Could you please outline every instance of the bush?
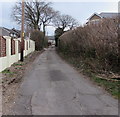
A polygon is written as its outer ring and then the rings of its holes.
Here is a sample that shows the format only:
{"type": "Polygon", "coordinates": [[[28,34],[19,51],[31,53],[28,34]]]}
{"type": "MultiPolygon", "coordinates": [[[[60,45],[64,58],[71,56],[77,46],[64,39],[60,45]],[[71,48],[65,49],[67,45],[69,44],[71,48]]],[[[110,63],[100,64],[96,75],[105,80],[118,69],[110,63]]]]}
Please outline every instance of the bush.
{"type": "Polygon", "coordinates": [[[48,46],[48,38],[46,36],[44,39],[44,47],[47,48],[48,46]]]}
{"type": "Polygon", "coordinates": [[[94,60],[92,59],[99,61],[102,66],[103,69],[104,67],[104,70],[108,70],[113,71],[116,69],[118,69],[118,60],[116,59],[120,58],[118,44],[118,36],[117,32],[118,28],[118,20],[117,18],[115,19],[105,19],[96,24],[85,25],[84,27],[79,27],[76,29],[65,33],[59,38],[60,42],[59,47],[59,51],[63,52],[65,54],[70,55],[76,57],[80,57],[85,59],[89,59],[87,58],[94,60]]]}
{"type": "Polygon", "coordinates": [[[57,28],[55,31],[55,45],[57,48],[58,44],[58,40],[59,38],[64,32],[62,28],[57,28]]]}
{"type": "Polygon", "coordinates": [[[40,51],[38,50],[42,50],[44,46],[43,41],[44,43],[43,39],[44,41],[44,36],[43,32],[39,31],[36,31],[36,30],[32,32],[31,35],[31,40],[35,41],[35,50],[40,51]]]}

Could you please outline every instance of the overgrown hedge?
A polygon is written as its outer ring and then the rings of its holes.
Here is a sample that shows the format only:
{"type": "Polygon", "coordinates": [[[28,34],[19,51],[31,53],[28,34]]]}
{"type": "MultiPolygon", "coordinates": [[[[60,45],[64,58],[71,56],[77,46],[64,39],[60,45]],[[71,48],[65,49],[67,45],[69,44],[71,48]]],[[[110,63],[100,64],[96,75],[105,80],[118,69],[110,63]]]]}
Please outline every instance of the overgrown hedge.
{"type": "Polygon", "coordinates": [[[118,62],[118,61],[120,58],[118,46],[119,41],[117,32],[118,30],[118,20],[117,18],[115,19],[105,19],[96,24],[92,24],[86,25],[83,27],[78,27],[77,29],[64,33],[59,39],[59,51],[60,51],[64,54],[70,57],[76,57],[81,58],[84,60],[89,59],[93,64],[97,63],[96,68],[97,70],[98,68],[102,70],[109,71],[119,72],[119,68],[120,66],[118,62]],[[98,62],[93,62],[96,61],[98,62]]]}
{"type": "Polygon", "coordinates": [[[43,32],[36,30],[32,32],[31,35],[31,39],[35,41],[35,50],[38,50],[36,51],[41,50],[45,47],[47,47],[48,41],[47,37],[44,36],[43,32]]]}

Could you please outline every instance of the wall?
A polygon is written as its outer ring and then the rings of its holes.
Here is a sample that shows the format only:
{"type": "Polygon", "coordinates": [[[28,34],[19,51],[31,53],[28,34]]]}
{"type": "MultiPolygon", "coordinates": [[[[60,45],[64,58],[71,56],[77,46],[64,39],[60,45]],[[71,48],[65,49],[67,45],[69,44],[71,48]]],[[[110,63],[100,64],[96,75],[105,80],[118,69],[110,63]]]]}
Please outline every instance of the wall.
{"type": "MultiPolygon", "coordinates": [[[[6,40],[4,41],[0,41],[0,45],[4,45],[1,43],[6,43],[4,44],[5,46],[6,47],[2,46],[0,46],[0,50],[1,50],[5,50],[1,48],[5,48],[6,49],[6,53],[5,51],[6,56],[1,56],[0,59],[0,72],[9,67],[14,63],[18,61],[19,59],[20,61],[20,44],[21,40],[20,38],[16,39],[13,39],[12,41],[11,37],[7,36],[5,36],[2,38],[6,40]]],[[[25,40],[24,41],[24,56],[26,56],[35,50],[35,42],[29,39],[25,40]]],[[[2,40],[1,38],[0,40],[2,40]]],[[[3,51],[0,51],[1,52],[3,51]]]]}
{"type": "Polygon", "coordinates": [[[6,56],[6,39],[1,36],[0,37],[0,57],[2,57],[6,56]]]}
{"type": "Polygon", "coordinates": [[[99,17],[100,16],[95,15],[89,19],[88,24],[97,24],[101,21],[103,20],[99,17]]]}

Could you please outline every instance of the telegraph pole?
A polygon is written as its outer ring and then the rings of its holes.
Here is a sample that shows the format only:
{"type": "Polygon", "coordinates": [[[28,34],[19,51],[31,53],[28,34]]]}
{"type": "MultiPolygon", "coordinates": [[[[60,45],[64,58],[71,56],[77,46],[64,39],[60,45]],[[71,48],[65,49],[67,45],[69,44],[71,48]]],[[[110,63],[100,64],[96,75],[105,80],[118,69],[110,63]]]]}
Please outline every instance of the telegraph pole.
{"type": "Polygon", "coordinates": [[[21,29],[21,56],[20,61],[23,61],[24,59],[24,0],[22,0],[22,16],[21,29]]]}

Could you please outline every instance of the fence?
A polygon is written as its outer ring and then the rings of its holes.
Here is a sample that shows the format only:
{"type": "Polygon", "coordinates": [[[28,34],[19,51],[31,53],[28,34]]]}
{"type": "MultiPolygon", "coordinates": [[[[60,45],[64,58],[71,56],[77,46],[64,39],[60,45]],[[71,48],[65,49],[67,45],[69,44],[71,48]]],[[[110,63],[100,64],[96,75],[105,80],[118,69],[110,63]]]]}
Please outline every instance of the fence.
{"type": "MultiPolygon", "coordinates": [[[[1,35],[0,37],[0,72],[7,68],[11,66],[11,65],[19,60],[20,60],[20,48],[21,40],[20,38],[16,39],[11,39],[11,37],[7,36],[2,37],[1,35]]],[[[24,56],[25,56],[34,51],[35,49],[35,42],[29,39],[25,39],[27,40],[24,40],[24,56]]]]}

